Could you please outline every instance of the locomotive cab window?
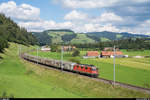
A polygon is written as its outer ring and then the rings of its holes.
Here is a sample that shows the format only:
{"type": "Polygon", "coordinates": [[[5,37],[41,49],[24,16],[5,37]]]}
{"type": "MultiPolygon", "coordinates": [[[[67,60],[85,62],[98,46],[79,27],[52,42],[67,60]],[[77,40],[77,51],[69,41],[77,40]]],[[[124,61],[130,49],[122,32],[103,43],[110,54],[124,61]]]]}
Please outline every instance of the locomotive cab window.
{"type": "Polygon", "coordinates": [[[92,68],[92,71],[96,71],[97,69],[96,68],[92,68]]]}

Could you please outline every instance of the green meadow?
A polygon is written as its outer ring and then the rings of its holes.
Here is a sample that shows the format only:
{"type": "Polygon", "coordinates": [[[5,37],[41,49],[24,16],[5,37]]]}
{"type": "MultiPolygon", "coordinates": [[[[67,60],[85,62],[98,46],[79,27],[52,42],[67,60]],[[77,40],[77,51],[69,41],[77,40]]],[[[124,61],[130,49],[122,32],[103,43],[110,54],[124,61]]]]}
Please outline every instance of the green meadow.
{"type": "Polygon", "coordinates": [[[127,53],[127,50],[120,50],[125,54],[126,54],[130,56],[150,56],[150,50],[138,51],[128,51],[127,53]]]}
{"type": "MultiPolygon", "coordinates": [[[[32,64],[28,64],[19,58],[18,53],[18,48],[17,44],[11,43],[10,46],[10,48],[5,50],[5,54],[0,54],[1,58],[2,57],[4,58],[0,60],[0,97],[5,97],[26,98],[26,97],[31,98],[36,98],[34,97],[40,98],[55,97],[53,98],[60,97],[81,97],[77,95],[69,92],[63,89],[58,87],[54,84],[50,82],[44,82],[44,81],[39,79],[40,76],[36,74],[35,73],[32,68],[33,66],[32,64]]],[[[22,45],[21,48],[22,51],[30,50],[26,47],[22,45]]],[[[30,47],[30,49],[33,48],[36,48],[34,47],[30,47]]]]}
{"type": "MultiPolygon", "coordinates": [[[[116,74],[116,81],[117,81],[130,84],[147,88],[150,88],[150,58],[116,58],[115,60],[116,68],[115,66],[116,74]]],[[[86,54],[86,51],[80,51],[80,56],[76,57],[72,57],[71,54],[71,52],[65,52],[64,55],[64,60],[66,61],[70,59],[71,58],[78,59],[83,64],[92,64],[99,68],[99,73],[100,73],[99,77],[107,79],[113,80],[114,68],[113,59],[111,58],[103,58],[87,59],[83,59],[82,56],[86,54]]],[[[61,55],[60,53],[52,52],[44,52],[40,51],[39,54],[39,56],[43,57],[56,59],[60,60],[61,59],[61,55]]],[[[127,52],[126,50],[123,50],[123,53],[130,56],[143,55],[145,56],[150,54],[150,50],[145,50],[144,52],[138,51],[127,52]]],[[[31,54],[36,55],[36,52],[32,52],[31,54]]]]}
{"type": "MultiPolygon", "coordinates": [[[[23,98],[92,98],[90,97],[97,98],[129,98],[127,97],[134,98],[149,98],[150,94],[146,94],[144,93],[131,90],[117,86],[115,88],[108,84],[104,84],[103,82],[99,82],[85,77],[83,77],[77,74],[72,74],[63,72],[59,70],[46,69],[45,67],[41,67],[40,65],[36,65],[34,64],[21,59],[18,55],[18,44],[12,43],[11,42],[9,48],[5,49],[4,53],[0,55],[3,59],[0,59],[0,98],[2,97],[23,98]]],[[[39,52],[40,57],[41,56],[52,57],[58,59],[60,57],[58,53],[54,53],[46,52],[48,53],[39,52]]],[[[31,49],[36,48],[36,46],[32,46],[28,47],[21,45],[21,51],[26,51],[31,49]]],[[[65,58],[66,60],[70,57],[70,53],[67,53],[65,58]]],[[[100,70],[101,74],[105,72],[100,70]]],[[[33,55],[37,53],[33,52],[33,55]]],[[[109,74],[105,75],[109,77],[109,74]]],[[[99,69],[101,69],[102,64],[100,67],[99,69]]],[[[96,59],[93,61],[97,61],[96,59]]]]}

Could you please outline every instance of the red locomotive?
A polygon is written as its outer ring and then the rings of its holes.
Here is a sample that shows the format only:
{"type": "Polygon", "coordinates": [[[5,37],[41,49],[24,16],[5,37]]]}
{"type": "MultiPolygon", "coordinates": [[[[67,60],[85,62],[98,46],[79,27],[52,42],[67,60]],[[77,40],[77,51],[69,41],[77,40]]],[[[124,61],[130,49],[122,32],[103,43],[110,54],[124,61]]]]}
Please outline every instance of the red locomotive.
{"type": "Polygon", "coordinates": [[[75,64],[73,70],[74,71],[85,74],[90,75],[92,77],[98,77],[98,68],[97,68],[93,65],[79,64],[75,64]]]}

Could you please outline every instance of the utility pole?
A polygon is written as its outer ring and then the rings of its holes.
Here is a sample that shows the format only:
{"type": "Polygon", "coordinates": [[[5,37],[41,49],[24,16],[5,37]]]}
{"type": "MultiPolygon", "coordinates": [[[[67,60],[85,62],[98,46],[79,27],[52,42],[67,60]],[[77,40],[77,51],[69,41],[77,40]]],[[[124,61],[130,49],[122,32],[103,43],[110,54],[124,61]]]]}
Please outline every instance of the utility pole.
{"type": "Polygon", "coordinates": [[[113,59],[114,63],[114,87],[115,85],[115,55],[116,57],[115,50],[115,44],[114,46],[114,55],[113,59]]]}
{"type": "Polygon", "coordinates": [[[38,46],[37,48],[37,65],[38,63],[38,46]]]}
{"type": "Polygon", "coordinates": [[[63,54],[64,50],[63,52],[64,47],[62,45],[61,47],[61,68],[63,71],[63,54]]]}
{"type": "Polygon", "coordinates": [[[21,53],[21,45],[19,45],[19,57],[21,53]]]}
{"type": "Polygon", "coordinates": [[[18,43],[18,55],[20,55],[20,47],[18,43]]]}

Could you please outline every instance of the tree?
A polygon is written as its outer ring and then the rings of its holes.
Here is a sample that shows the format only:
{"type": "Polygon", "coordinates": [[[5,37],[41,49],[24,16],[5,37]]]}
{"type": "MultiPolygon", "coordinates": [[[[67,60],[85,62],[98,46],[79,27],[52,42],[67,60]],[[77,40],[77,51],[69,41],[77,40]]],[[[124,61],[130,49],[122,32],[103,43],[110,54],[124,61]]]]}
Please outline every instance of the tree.
{"type": "Polygon", "coordinates": [[[59,45],[53,44],[49,47],[51,47],[51,51],[54,52],[60,52],[61,50],[61,46],[59,45]]]}
{"type": "Polygon", "coordinates": [[[80,51],[76,49],[75,49],[72,54],[73,57],[78,56],[80,55],[80,51]]]}
{"type": "Polygon", "coordinates": [[[28,31],[24,28],[19,27],[18,25],[9,18],[5,17],[5,15],[0,13],[0,52],[3,52],[4,48],[7,48],[8,46],[8,42],[13,42],[25,45],[33,45],[37,44],[37,42],[36,38],[31,34],[33,33],[26,32],[28,31]]]}

